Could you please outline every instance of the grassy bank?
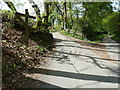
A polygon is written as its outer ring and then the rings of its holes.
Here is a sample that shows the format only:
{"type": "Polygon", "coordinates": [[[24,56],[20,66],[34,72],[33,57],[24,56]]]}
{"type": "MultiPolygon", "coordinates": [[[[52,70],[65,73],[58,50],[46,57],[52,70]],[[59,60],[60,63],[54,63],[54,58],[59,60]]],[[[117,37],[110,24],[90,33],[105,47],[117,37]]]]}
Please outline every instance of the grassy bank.
{"type": "Polygon", "coordinates": [[[62,33],[61,34],[69,36],[82,40],[87,41],[93,43],[98,43],[103,42],[101,40],[91,41],[87,39],[84,37],[82,37],[82,33],[81,33],[78,35],[77,35],[73,33],[66,32],[63,30],[62,30],[58,32],[62,33]]]}

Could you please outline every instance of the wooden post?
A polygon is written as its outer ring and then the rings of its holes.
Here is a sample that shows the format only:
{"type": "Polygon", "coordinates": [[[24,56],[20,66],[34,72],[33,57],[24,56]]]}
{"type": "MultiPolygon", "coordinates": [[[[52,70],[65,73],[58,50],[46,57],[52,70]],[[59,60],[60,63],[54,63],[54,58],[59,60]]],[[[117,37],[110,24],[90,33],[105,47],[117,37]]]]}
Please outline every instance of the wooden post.
{"type": "Polygon", "coordinates": [[[25,36],[25,43],[28,47],[29,41],[29,33],[28,20],[29,14],[28,9],[25,9],[25,21],[26,25],[25,36]]]}
{"type": "Polygon", "coordinates": [[[24,25],[25,31],[24,40],[23,38],[23,43],[27,45],[28,47],[29,41],[29,29],[30,29],[28,25],[28,18],[31,18],[36,19],[36,17],[34,16],[30,16],[28,10],[29,9],[25,9],[25,14],[17,12],[15,13],[16,15],[17,16],[25,17],[25,23],[21,18],[17,17],[18,20],[19,19],[18,23],[22,25],[24,25]],[[20,21],[22,22],[19,22],[20,21]]]}

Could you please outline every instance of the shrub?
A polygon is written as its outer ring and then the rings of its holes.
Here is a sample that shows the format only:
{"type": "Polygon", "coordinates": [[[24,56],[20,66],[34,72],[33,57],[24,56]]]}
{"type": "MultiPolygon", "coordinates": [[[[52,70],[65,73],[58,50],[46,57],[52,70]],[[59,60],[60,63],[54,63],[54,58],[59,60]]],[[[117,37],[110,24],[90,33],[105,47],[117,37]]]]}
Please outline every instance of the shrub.
{"type": "Polygon", "coordinates": [[[14,18],[14,14],[12,12],[5,10],[1,10],[2,16],[1,14],[2,18],[2,23],[8,26],[9,27],[14,27],[15,23],[14,18]]]}
{"type": "Polygon", "coordinates": [[[113,40],[114,39],[118,41],[120,41],[119,35],[120,31],[119,29],[120,25],[120,19],[119,21],[120,15],[120,13],[116,12],[113,12],[112,14],[107,17],[103,19],[103,24],[102,24],[105,30],[106,30],[110,33],[109,34],[113,36],[113,40]]]}

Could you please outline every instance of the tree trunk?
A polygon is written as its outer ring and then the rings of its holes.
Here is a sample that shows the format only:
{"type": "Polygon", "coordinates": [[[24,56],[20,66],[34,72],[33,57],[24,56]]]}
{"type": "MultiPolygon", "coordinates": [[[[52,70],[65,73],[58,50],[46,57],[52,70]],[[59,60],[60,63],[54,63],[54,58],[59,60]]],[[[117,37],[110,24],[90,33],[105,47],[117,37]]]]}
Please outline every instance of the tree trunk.
{"type": "MultiPolygon", "coordinates": [[[[9,0],[9,2],[7,1],[6,3],[6,0],[3,0],[11,10],[13,13],[16,13],[17,11],[13,3],[9,0]]],[[[26,26],[24,25],[26,25],[24,21],[23,20],[19,15],[15,14],[15,17],[14,17],[16,21],[18,21],[19,24],[25,28],[26,26]]]]}
{"type": "Polygon", "coordinates": [[[49,3],[48,2],[44,2],[44,6],[46,14],[46,22],[48,23],[49,11],[49,3]]]}
{"type": "Polygon", "coordinates": [[[9,0],[6,2],[6,0],[3,0],[11,10],[11,11],[15,13],[16,12],[17,12],[16,8],[15,8],[13,3],[9,0]]]}
{"type": "Polygon", "coordinates": [[[13,3],[9,0],[9,2],[7,1],[6,3],[6,0],[3,0],[11,10],[15,15],[15,17],[14,17],[16,21],[18,21],[19,24],[25,28],[26,26],[24,25],[26,25],[24,21],[23,20],[19,15],[15,14],[17,12],[16,8],[15,8],[13,3]]]}
{"type": "Polygon", "coordinates": [[[63,23],[62,21],[62,29],[64,29],[64,15],[63,13],[62,19],[63,23]]]}
{"type": "Polygon", "coordinates": [[[79,17],[79,12],[77,7],[76,10],[77,8],[77,21],[79,17]]]}
{"type": "Polygon", "coordinates": [[[72,3],[70,1],[69,3],[70,15],[70,20],[71,18],[70,25],[70,29],[72,29],[73,24],[72,11],[72,3]]]}
{"type": "Polygon", "coordinates": [[[28,0],[29,2],[32,6],[36,13],[36,26],[35,24],[34,28],[39,28],[39,30],[42,23],[42,19],[40,14],[40,10],[33,0],[28,0]]]}
{"type": "Polygon", "coordinates": [[[67,13],[66,2],[64,2],[64,28],[66,31],[67,27],[67,13]]]}
{"type": "Polygon", "coordinates": [[[49,25],[48,21],[49,13],[49,2],[45,1],[44,3],[45,15],[45,28],[49,33],[49,28],[48,30],[49,25]]]}
{"type": "Polygon", "coordinates": [[[29,33],[28,20],[29,14],[28,9],[25,9],[25,16],[26,14],[25,19],[26,26],[25,33],[25,43],[28,47],[29,41],[29,33]]]}

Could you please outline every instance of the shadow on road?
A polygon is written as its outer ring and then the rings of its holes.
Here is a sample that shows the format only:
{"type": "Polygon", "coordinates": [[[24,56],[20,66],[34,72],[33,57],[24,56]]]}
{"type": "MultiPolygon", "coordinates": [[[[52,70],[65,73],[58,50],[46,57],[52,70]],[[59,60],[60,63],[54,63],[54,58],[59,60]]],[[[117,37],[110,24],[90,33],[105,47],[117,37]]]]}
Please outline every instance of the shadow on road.
{"type": "Polygon", "coordinates": [[[71,78],[75,79],[88,80],[96,81],[103,82],[116,83],[118,83],[118,77],[110,76],[102,76],[96,75],[84,74],[80,73],[82,74],[68,72],[53,70],[38,68],[34,68],[29,70],[28,69],[28,73],[31,73],[29,74],[33,73],[37,73],[49,75],[53,76],[57,76],[71,78]]]}
{"type": "MultiPolygon", "coordinates": [[[[116,74],[118,74],[118,70],[114,70],[110,68],[106,67],[100,65],[96,59],[102,60],[105,61],[103,60],[116,61],[116,62],[120,61],[120,60],[116,60],[103,58],[96,57],[87,55],[77,54],[70,53],[58,51],[53,50],[55,51],[53,52],[55,52],[65,55],[63,54],[70,56],[68,55],[79,56],[86,57],[90,58],[93,62],[93,64],[94,64],[100,68],[103,69],[107,69],[111,71],[116,74]]],[[[59,59],[59,57],[53,56],[47,56],[49,57],[58,59],[57,58],[59,59]]],[[[57,60],[56,59],[56,61],[57,61],[57,60]]]]}
{"type": "MultiPolygon", "coordinates": [[[[98,51],[105,52],[118,53],[116,54],[120,53],[119,51],[110,51],[109,49],[109,51],[102,49],[103,50],[99,49],[94,49],[97,48],[96,46],[98,45],[99,46],[103,48],[105,48],[105,45],[101,45],[101,46],[98,44],[91,43],[94,44],[92,45],[96,47],[93,49],[91,48],[81,47],[77,46],[65,45],[54,45],[60,47],[64,46],[71,47],[81,48],[90,50],[94,50],[98,51]]],[[[54,37],[55,42],[63,42],[61,41],[68,42],[75,42],[79,44],[82,44],[87,42],[82,42],[74,41],[70,40],[72,41],[68,40],[56,39],[54,37]]],[[[110,47],[120,47],[120,45],[107,45],[110,47]]],[[[86,43],[86,45],[87,45],[87,44],[86,43]]],[[[88,46],[89,46],[89,45],[88,44],[88,46]]]]}
{"type": "Polygon", "coordinates": [[[59,90],[69,90],[64,88],[48,83],[40,80],[29,78],[30,77],[26,77],[23,79],[27,80],[19,85],[21,86],[17,86],[19,87],[14,90],[19,90],[20,89],[21,90],[23,88],[24,90],[28,89],[27,90],[31,89],[29,90],[35,90],[40,88],[40,90],[43,88],[45,89],[46,88],[59,88],[59,90]]]}
{"type": "Polygon", "coordinates": [[[64,46],[71,47],[81,48],[91,50],[99,51],[103,52],[107,52],[116,53],[116,54],[120,53],[118,50],[118,52],[116,51],[112,51],[108,50],[110,51],[97,49],[93,48],[95,49],[83,47],[77,46],[65,45],[56,45],[54,46],[60,47],[64,46]]]}
{"type": "MultiPolygon", "coordinates": [[[[32,74],[43,74],[53,76],[64,77],[69,78],[82,80],[95,81],[101,82],[114,83],[120,83],[120,78],[113,76],[107,76],[87,74],[79,73],[75,73],[62,71],[54,70],[39,68],[30,68],[32,69],[28,69],[27,72],[27,73],[32,74]]],[[[63,52],[57,51],[53,51],[59,53],[64,55],[64,56],[60,58],[60,57],[55,56],[51,56],[49,57],[58,59],[55,61],[61,61],[63,59],[67,59],[65,60],[69,59],[68,57],[69,55],[78,56],[88,57],[88,58],[92,59],[93,63],[99,67],[103,69],[110,69],[106,67],[103,67],[98,63],[96,59],[105,60],[118,61],[116,60],[108,59],[95,57],[93,56],[85,55],[70,53],[63,52]]],[[[29,82],[26,82],[28,86],[27,87],[28,88],[59,88],[64,90],[65,89],[61,87],[56,85],[50,84],[49,82],[45,82],[40,80],[34,79],[28,77],[24,77],[27,78],[29,82]],[[33,86],[35,87],[32,87],[33,86]]],[[[64,41],[68,42],[72,42],[74,41],[65,40],[57,39],[53,39],[57,42],[61,42],[64,41]]],[[[91,48],[79,47],[76,48],[81,48],[93,50],[91,48]]],[[[103,50],[93,49],[96,50],[106,52],[103,50]]],[[[26,87],[26,85],[24,83],[22,87],[21,85],[22,88],[24,88],[23,86],[25,85],[25,89],[26,87]]],[[[118,52],[109,51],[109,52],[118,53],[118,52]]],[[[77,47],[75,46],[67,46],[70,47],[77,47]]],[[[61,45],[56,45],[59,46],[63,46],[61,45]]],[[[64,81],[63,82],[64,84],[64,81]]]]}
{"type": "Polygon", "coordinates": [[[92,56],[79,54],[76,54],[64,52],[54,50],[54,52],[61,53],[61,54],[65,54],[77,56],[81,56],[91,58],[91,57],[95,59],[106,60],[115,61],[119,62],[120,60],[111,59],[101,58],[92,56]]]}

